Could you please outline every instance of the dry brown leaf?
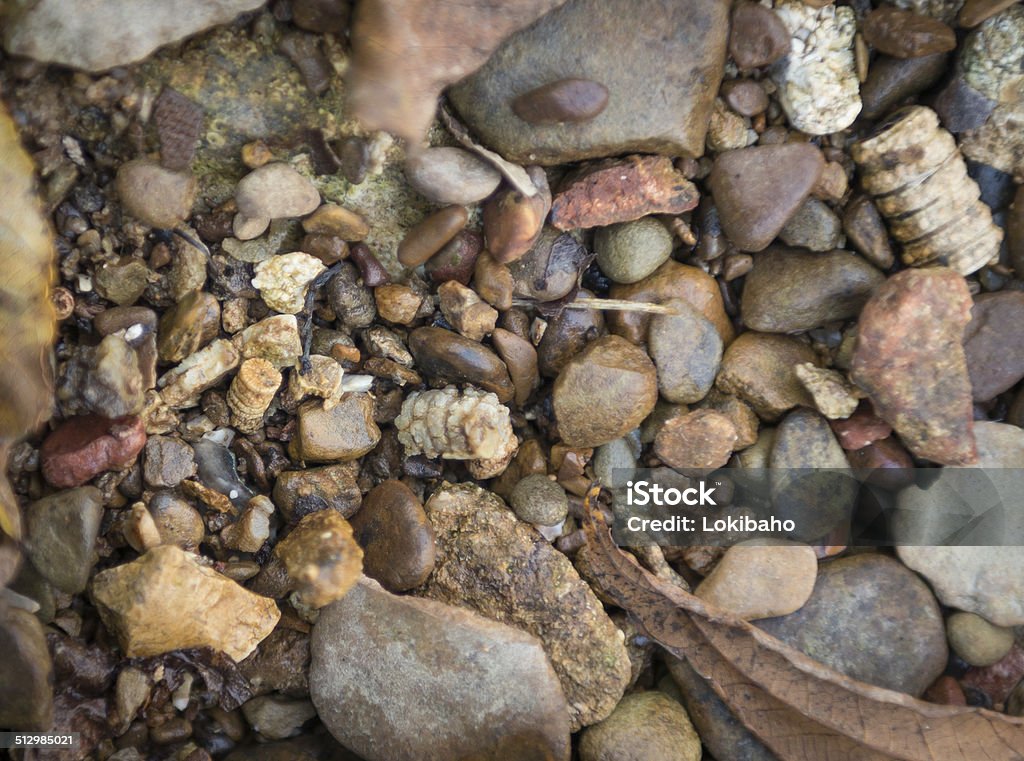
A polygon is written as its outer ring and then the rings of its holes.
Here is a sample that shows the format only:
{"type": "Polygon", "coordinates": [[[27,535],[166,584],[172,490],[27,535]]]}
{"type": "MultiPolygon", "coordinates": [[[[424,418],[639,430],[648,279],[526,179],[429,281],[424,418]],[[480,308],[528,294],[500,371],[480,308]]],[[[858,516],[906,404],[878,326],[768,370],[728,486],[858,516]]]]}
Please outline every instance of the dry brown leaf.
{"type": "MultiPolygon", "coordinates": [[[[0,214],[0,373],[0,462],[5,469],[9,444],[32,430],[50,414],[52,400],[52,366],[51,355],[55,329],[55,313],[49,298],[49,290],[54,274],[52,233],[35,194],[35,176],[33,164],[20,144],[14,123],[0,104],[0,214]]],[[[5,480],[0,486],[0,530],[16,539],[21,538],[17,504],[5,480]]]]}
{"type": "Polygon", "coordinates": [[[687,659],[751,732],[783,761],[873,761],[892,758],[902,761],[1019,761],[1024,758],[1024,720],[982,709],[931,704],[897,692],[859,682],[834,671],[752,625],[705,604],[702,600],[657,579],[616,547],[599,511],[589,508],[585,528],[589,554],[590,577],[604,596],[629,612],[654,640],[678,657],[687,659]]]}
{"type": "Polygon", "coordinates": [[[438,97],[443,89],[479,68],[504,39],[564,2],[560,0],[462,0],[362,0],[356,8],[351,34],[353,54],[348,83],[350,103],[356,116],[366,128],[386,130],[416,145],[423,140],[434,117],[438,97]]]}

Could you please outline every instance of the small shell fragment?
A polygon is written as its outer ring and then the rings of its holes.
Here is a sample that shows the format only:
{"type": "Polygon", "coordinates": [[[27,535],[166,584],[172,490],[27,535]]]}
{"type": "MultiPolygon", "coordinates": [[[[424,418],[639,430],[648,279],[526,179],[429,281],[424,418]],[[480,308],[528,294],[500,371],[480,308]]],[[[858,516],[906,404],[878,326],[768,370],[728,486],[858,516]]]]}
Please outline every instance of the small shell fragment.
{"type": "Polygon", "coordinates": [[[243,361],[227,392],[227,403],[231,411],[231,421],[233,426],[242,433],[253,433],[263,425],[263,417],[270,405],[282,381],[282,374],[269,361],[259,358],[253,358],[243,361]]]}
{"type": "Polygon", "coordinates": [[[212,387],[238,366],[240,361],[239,353],[229,340],[216,339],[204,348],[187,357],[180,363],[162,376],[157,383],[163,403],[173,409],[182,409],[197,405],[202,392],[212,387]]]}
{"type": "Polygon", "coordinates": [[[264,301],[272,310],[287,314],[296,314],[303,309],[307,289],[312,280],[327,269],[319,259],[302,252],[295,252],[276,256],[255,265],[256,276],[252,280],[252,285],[259,290],[264,301]]]}
{"type": "Polygon", "coordinates": [[[297,363],[290,376],[288,393],[293,403],[297,404],[309,396],[315,396],[323,399],[323,410],[328,411],[337,405],[345,391],[343,384],[344,370],[339,362],[330,357],[322,355],[309,356],[310,370],[303,374],[301,362],[297,363]]]}
{"type": "Polygon", "coordinates": [[[302,344],[295,315],[287,314],[268,317],[246,328],[232,337],[232,342],[244,360],[257,357],[267,360],[278,369],[291,366],[302,353],[302,344]]]}
{"type": "Polygon", "coordinates": [[[449,386],[443,389],[411,393],[403,403],[401,411],[395,421],[399,440],[404,446],[408,454],[423,454],[428,457],[463,460],[502,460],[517,448],[517,442],[511,426],[509,409],[500,403],[496,395],[471,388],[461,392],[455,387],[449,386]]]}

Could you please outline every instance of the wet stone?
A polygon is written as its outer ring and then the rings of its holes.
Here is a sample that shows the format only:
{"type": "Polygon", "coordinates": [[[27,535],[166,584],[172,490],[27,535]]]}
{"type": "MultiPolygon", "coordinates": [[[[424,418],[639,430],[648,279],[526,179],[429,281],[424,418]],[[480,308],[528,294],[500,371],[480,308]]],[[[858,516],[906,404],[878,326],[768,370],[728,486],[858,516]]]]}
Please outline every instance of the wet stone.
{"type": "Polygon", "coordinates": [[[422,264],[435,254],[466,226],[469,212],[461,205],[451,205],[433,213],[411,229],[399,245],[397,255],[399,262],[406,267],[413,268],[422,264]]]}
{"type": "Polygon", "coordinates": [[[482,236],[474,231],[462,230],[425,263],[424,270],[433,283],[441,283],[453,280],[467,286],[473,276],[476,261],[483,246],[482,236]]]}
{"type": "Polygon", "coordinates": [[[1024,339],[1019,328],[1024,318],[1024,293],[1017,291],[1004,291],[998,293],[982,294],[975,298],[971,313],[971,319],[965,330],[963,344],[974,400],[986,401],[1011,388],[1024,376],[1024,339]]]}
{"type": "Polygon", "coordinates": [[[938,82],[947,69],[949,56],[945,53],[934,54],[910,58],[899,58],[882,55],[877,56],[871,63],[867,79],[861,86],[861,96],[863,105],[862,116],[867,119],[878,119],[883,117],[908,98],[926,90],[938,82]]]}
{"type": "Polygon", "coordinates": [[[413,330],[409,337],[409,349],[416,360],[416,367],[423,374],[456,383],[471,383],[487,391],[495,393],[501,402],[508,402],[513,398],[514,388],[505,365],[491,350],[478,343],[441,328],[426,327],[413,330]]]}
{"type": "Polygon", "coordinates": [[[877,209],[871,199],[866,196],[859,196],[848,203],[845,209],[843,219],[843,229],[851,245],[855,248],[873,265],[884,270],[890,268],[895,260],[894,254],[887,230],[877,209]]]}
{"type": "Polygon", "coordinates": [[[552,202],[550,189],[545,172],[541,167],[531,166],[526,169],[528,177],[537,191],[534,195],[528,196],[512,188],[502,188],[490,198],[483,207],[483,227],[488,251],[497,262],[508,263],[522,257],[531,249],[539,236],[552,202]]]}
{"type": "Polygon", "coordinates": [[[257,696],[275,691],[290,697],[304,697],[308,695],[308,678],[310,654],[310,638],[307,634],[280,626],[258,645],[255,651],[239,664],[239,669],[257,696]]]}
{"type": "Polygon", "coordinates": [[[515,389],[514,403],[522,407],[539,384],[538,362],[537,351],[529,341],[499,327],[493,331],[492,341],[498,353],[508,370],[515,389]]]}
{"type": "Polygon", "coordinates": [[[96,416],[89,415],[73,417],[65,421],[45,439],[40,450],[41,467],[44,478],[59,489],[81,486],[108,469],[123,469],[132,463],[145,444],[146,436],[143,421],[137,417],[128,417],[111,420],[96,416]]]}
{"type": "Polygon", "coordinates": [[[174,544],[188,551],[195,551],[203,540],[205,533],[205,525],[199,512],[190,504],[171,492],[159,492],[151,498],[147,507],[163,543],[174,544]]]}
{"type": "MultiPolygon", "coordinates": [[[[585,345],[604,333],[605,323],[603,314],[600,310],[582,309],[565,309],[549,320],[545,333],[537,347],[539,371],[546,377],[554,377],[561,371],[569,360],[581,351],[585,345]]],[[[580,290],[579,296],[585,297],[593,296],[589,291],[580,290]]]]}
{"type": "Polygon", "coordinates": [[[194,291],[180,300],[178,304],[164,313],[159,322],[157,346],[159,358],[165,362],[179,362],[200,349],[216,337],[220,326],[220,304],[212,294],[201,291],[194,291]]]}
{"type": "Polygon", "coordinates": [[[342,463],[318,468],[284,471],[278,475],[273,492],[273,501],[288,521],[296,521],[308,513],[326,509],[334,509],[346,518],[351,517],[359,507],[361,496],[356,480],[358,463],[342,463]]]}
{"type": "Polygon", "coordinates": [[[35,731],[50,731],[54,715],[52,679],[52,666],[42,625],[32,613],[4,605],[0,613],[0,645],[3,649],[4,658],[0,660],[0,693],[5,697],[0,703],[0,724],[8,728],[35,731]]]}
{"type": "Polygon", "coordinates": [[[567,78],[545,84],[516,97],[511,104],[512,111],[522,120],[533,125],[546,125],[583,122],[595,117],[607,107],[609,97],[607,88],[600,83],[589,79],[567,78]]]}
{"type": "Polygon", "coordinates": [[[84,590],[96,559],[94,551],[103,512],[102,494],[98,489],[89,486],[66,490],[33,502],[26,511],[26,539],[29,557],[35,567],[49,582],[62,591],[73,594],[84,590]]]}

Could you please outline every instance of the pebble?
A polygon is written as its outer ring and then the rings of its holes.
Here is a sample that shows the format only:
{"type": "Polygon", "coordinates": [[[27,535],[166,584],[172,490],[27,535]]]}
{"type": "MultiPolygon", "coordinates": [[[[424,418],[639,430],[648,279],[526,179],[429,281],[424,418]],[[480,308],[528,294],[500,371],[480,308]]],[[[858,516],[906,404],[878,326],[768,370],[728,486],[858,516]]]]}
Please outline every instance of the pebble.
{"type": "Polygon", "coordinates": [[[295,459],[313,462],[347,461],[359,458],[374,448],[380,439],[381,433],[373,419],[373,400],[370,395],[362,393],[348,393],[330,410],[325,409],[322,402],[307,402],[299,407],[297,431],[289,446],[289,451],[295,459]]]}
{"type": "Polygon", "coordinates": [[[732,421],[737,432],[736,451],[744,449],[752,445],[757,441],[759,422],[757,415],[749,405],[734,396],[723,393],[719,390],[713,388],[701,402],[700,406],[710,408],[722,413],[732,421]]]}
{"type": "Polygon", "coordinates": [[[510,402],[514,395],[514,388],[506,367],[496,354],[481,344],[463,337],[454,332],[434,327],[424,327],[413,330],[409,336],[409,349],[415,358],[417,370],[426,375],[454,383],[470,383],[495,394],[502,403],[510,402]]]}
{"type": "Polygon", "coordinates": [[[786,411],[797,406],[813,406],[813,400],[795,375],[795,366],[806,362],[817,363],[815,352],[807,345],[787,336],[751,332],[742,333],[725,351],[716,383],[719,389],[728,394],[733,394],[749,404],[761,418],[767,421],[777,420],[786,411]]]}
{"type": "Polygon", "coordinates": [[[511,103],[512,111],[522,120],[532,125],[548,125],[585,122],[599,115],[607,106],[609,98],[608,89],[600,83],[592,80],[571,77],[550,82],[535,88],[514,98],[511,103]]]}
{"type": "Polygon", "coordinates": [[[158,655],[182,648],[210,647],[224,652],[236,661],[240,661],[252,652],[258,643],[272,631],[281,616],[273,600],[254,594],[202,564],[196,556],[172,545],[164,545],[150,550],[136,560],[99,572],[92,580],[91,597],[104,624],[117,638],[126,656],[130,658],[158,655]],[[218,612],[215,616],[207,615],[212,608],[218,612]]]}
{"type": "Polygon", "coordinates": [[[595,233],[594,242],[597,263],[603,273],[617,283],[629,284],[638,282],[652,273],[668,259],[673,249],[673,238],[665,226],[654,217],[645,217],[634,221],[599,228],[595,233]]]}
{"type": "Polygon", "coordinates": [[[796,211],[779,233],[779,237],[785,244],[818,252],[829,251],[844,244],[841,221],[827,204],[815,198],[807,198],[796,211]]]}
{"type": "Polygon", "coordinates": [[[238,664],[240,673],[248,680],[255,696],[276,692],[291,697],[305,697],[309,695],[308,678],[310,655],[310,638],[308,634],[281,626],[276,629],[258,645],[254,652],[238,664]]]}
{"type": "Polygon", "coordinates": [[[769,476],[773,513],[783,520],[791,519],[796,527],[789,533],[791,537],[812,543],[836,529],[846,528],[857,500],[858,487],[844,452],[832,432],[827,420],[812,410],[798,409],[789,413],[777,427],[769,461],[769,476]]]}
{"type": "Polygon", "coordinates": [[[210,293],[197,290],[187,294],[161,316],[157,332],[157,350],[159,359],[164,362],[174,363],[179,362],[205,346],[218,336],[221,313],[220,302],[210,293]]]}
{"type": "Polygon", "coordinates": [[[391,277],[387,270],[366,244],[362,243],[357,243],[352,245],[350,257],[356,265],[363,280],[363,284],[369,287],[376,287],[391,282],[391,277]]]}
{"type": "Polygon", "coordinates": [[[526,758],[538,753],[545,758],[569,759],[569,714],[557,680],[536,637],[464,609],[429,600],[387,594],[374,580],[361,580],[345,598],[323,610],[313,630],[311,646],[310,692],[319,717],[338,741],[369,761],[444,761],[476,755],[488,758],[526,758]]]}
{"type": "Polygon", "coordinates": [[[485,249],[476,260],[473,279],[473,287],[482,299],[500,311],[505,312],[512,308],[513,293],[515,285],[514,278],[508,266],[495,260],[485,249]]]}
{"type": "Polygon", "coordinates": [[[697,476],[725,465],[733,452],[737,438],[736,428],[728,417],[712,409],[700,409],[670,419],[661,427],[655,438],[654,451],[664,463],[688,476],[697,476]]]}
{"type": "Polygon", "coordinates": [[[281,162],[272,162],[256,168],[240,180],[235,191],[235,199],[238,209],[236,220],[236,238],[239,217],[248,220],[260,220],[265,222],[260,229],[247,236],[251,238],[259,237],[273,219],[284,219],[304,216],[313,212],[321,205],[319,192],[313,184],[289,165],[281,162]]]}
{"type": "Polygon", "coordinates": [[[860,402],[856,411],[847,418],[842,420],[832,420],[831,426],[844,450],[858,450],[874,442],[888,437],[892,432],[892,427],[876,415],[870,401],[865,400],[860,402]]]}
{"type": "Polygon", "coordinates": [[[545,228],[531,251],[508,266],[513,278],[513,295],[541,302],[555,301],[568,295],[579,283],[581,272],[591,260],[591,256],[585,247],[569,233],[561,233],[550,228],[545,228]]]}
{"type": "Polygon", "coordinates": [[[909,449],[918,456],[945,465],[965,465],[976,460],[970,381],[961,342],[970,316],[971,300],[965,281],[960,275],[944,267],[901,271],[878,287],[861,313],[857,341],[851,368],[851,379],[868,393],[879,416],[891,425],[909,449]]]}
{"type": "Polygon", "coordinates": [[[363,552],[354,539],[351,525],[334,510],[322,510],[307,515],[301,519],[292,531],[275,546],[274,553],[282,563],[294,587],[300,604],[318,609],[342,598],[361,577],[363,552]]]}
{"type": "Polygon", "coordinates": [[[996,293],[981,294],[975,298],[971,313],[971,319],[965,330],[963,344],[974,401],[987,401],[1008,390],[1024,377],[1024,338],[1018,329],[1024,319],[1024,293],[1009,290],[996,293]]]}
{"type": "Polygon", "coordinates": [[[530,251],[538,238],[551,207],[552,200],[549,184],[544,170],[540,167],[527,167],[527,174],[537,191],[533,196],[526,196],[512,188],[505,188],[492,195],[483,208],[483,228],[489,254],[498,262],[507,263],[514,261],[530,251]]]}
{"type": "Polygon", "coordinates": [[[632,155],[621,159],[612,159],[586,164],[564,179],[552,201],[550,224],[560,230],[598,227],[635,220],[651,214],[681,214],[696,207],[700,196],[697,189],[683,174],[676,170],[669,157],[632,155]]]}
{"type": "Polygon", "coordinates": [[[825,161],[819,149],[809,143],[786,143],[776,145],[754,146],[717,155],[708,180],[724,232],[739,249],[746,251],[760,251],[767,247],[802,206],[824,171],[825,161]]]}
{"type": "Polygon", "coordinates": [[[137,417],[129,417],[113,420],[91,415],[68,418],[44,440],[39,453],[42,473],[47,482],[58,488],[71,488],[81,486],[96,476],[108,470],[120,470],[129,466],[144,446],[146,437],[143,421],[137,417]]]}
{"type": "Polygon", "coordinates": [[[462,335],[472,340],[479,341],[494,331],[498,316],[498,312],[480,299],[476,293],[467,287],[455,281],[447,281],[437,289],[439,307],[446,320],[462,335]]]}
{"type": "Polygon", "coordinates": [[[694,594],[709,603],[745,620],[753,620],[788,615],[800,609],[810,597],[814,587],[817,573],[817,559],[813,547],[783,540],[753,539],[741,542],[728,548],[714,569],[695,590],[694,594]]]}
{"type": "Polygon", "coordinates": [[[809,362],[794,366],[797,377],[813,398],[815,408],[823,415],[830,420],[847,418],[855,411],[859,403],[858,391],[840,372],[825,368],[819,368],[809,362]]]}
{"type": "MultiPolygon", "coordinates": [[[[735,79],[724,82],[721,91],[727,105],[740,116],[753,117],[766,111],[769,105],[769,98],[764,88],[758,81],[751,79],[735,79]]],[[[737,13],[742,6],[737,6],[733,13],[737,13]]],[[[785,41],[788,46],[788,33],[785,41]]]]}
{"type": "Polygon", "coordinates": [[[671,4],[645,6],[641,13],[631,0],[586,0],[559,8],[508,39],[477,72],[451,88],[448,96],[471,130],[506,159],[523,164],[555,164],[638,152],[693,157],[702,155],[709,112],[724,69],[729,8],[721,3],[699,0],[684,7],[671,4]],[[602,101],[600,87],[607,91],[607,105],[592,118],[553,125],[547,120],[568,114],[577,120],[596,111],[602,101]],[[672,61],[682,79],[674,82],[664,78],[664,61],[672,61]],[[589,95],[584,104],[577,98],[567,110],[564,105],[567,93],[579,94],[582,89],[589,95]],[[543,116],[539,124],[520,118],[525,105],[532,103],[527,117],[543,116]],[[593,84],[568,84],[572,80],[586,80],[593,84]],[[621,23],[630,18],[628,34],[621,23]],[[699,81],[701,86],[679,84],[699,81]]]}
{"type": "MultiPolygon", "coordinates": [[[[266,260],[279,252],[289,230],[289,223],[284,220],[275,220],[270,222],[268,233],[250,241],[232,237],[222,240],[222,248],[232,259],[243,262],[253,263],[266,260]]],[[[238,269],[233,271],[244,274],[245,270],[238,269]]]]}
{"type": "MultiPolygon", "coordinates": [[[[605,333],[605,322],[603,312],[599,310],[585,309],[565,309],[550,319],[546,329],[537,347],[539,372],[546,377],[554,377],[558,375],[571,358],[575,356],[590,342],[605,333]]],[[[577,294],[581,297],[592,297],[590,292],[582,290],[577,294]]]]}
{"type": "Polygon", "coordinates": [[[190,504],[173,493],[165,491],[156,493],[150,500],[147,507],[159,534],[161,543],[176,545],[187,551],[195,552],[205,537],[205,525],[199,512],[190,504]]]}
{"type": "Polygon", "coordinates": [[[946,624],[947,635],[951,648],[959,657],[971,666],[982,667],[993,665],[1007,655],[1014,645],[1014,633],[1013,628],[997,627],[974,613],[958,612],[948,618],[946,624]]]}
{"type": "Polygon", "coordinates": [[[468,230],[462,230],[425,263],[424,270],[433,283],[442,283],[453,280],[468,286],[473,275],[477,259],[483,247],[483,238],[479,232],[468,230]]]}
{"type": "Polygon", "coordinates": [[[943,675],[929,687],[923,695],[923,699],[931,702],[946,705],[966,706],[967,704],[964,692],[959,683],[954,677],[943,675]]]}
{"type": "Polygon", "coordinates": [[[568,501],[564,490],[556,481],[549,479],[546,475],[537,473],[526,476],[517,483],[510,493],[508,500],[513,511],[520,520],[533,525],[547,527],[557,526],[564,521],[568,513],[568,501]]]}
{"type": "Polygon", "coordinates": [[[144,158],[127,161],[119,167],[115,181],[115,188],[125,209],[130,215],[155,228],[171,229],[181,224],[190,216],[197,192],[197,183],[195,177],[187,171],[173,171],[162,167],[158,162],[144,158]]]}
{"type": "Polygon", "coordinates": [[[301,221],[303,230],[308,234],[330,235],[350,242],[363,240],[370,232],[370,226],[363,217],[357,213],[336,204],[326,203],[317,207],[316,211],[301,221]]]}
{"type": "Polygon", "coordinates": [[[358,462],[346,462],[317,468],[284,471],[277,476],[273,491],[273,502],[289,522],[297,521],[308,513],[331,508],[345,518],[350,518],[359,508],[362,495],[357,483],[358,462]]]}
{"type": "Polygon", "coordinates": [[[913,58],[951,51],[956,48],[956,37],[954,31],[940,20],[921,14],[888,6],[879,6],[866,15],[860,28],[866,42],[880,52],[898,58],[913,58]]]}
{"type": "Polygon", "coordinates": [[[4,656],[0,661],[0,693],[5,697],[0,703],[0,724],[8,728],[32,731],[50,731],[54,723],[53,670],[44,630],[36,616],[27,611],[5,605],[0,616],[0,644],[3,648],[4,656]]]}
{"type": "Polygon", "coordinates": [[[252,285],[260,291],[261,298],[272,309],[278,312],[288,314],[297,314],[303,309],[307,290],[311,282],[327,269],[319,259],[302,252],[277,255],[254,266],[255,275],[252,280],[252,285]]]}
{"type": "Polygon", "coordinates": [[[595,479],[605,487],[611,489],[624,487],[633,477],[636,468],[639,446],[629,435],[612,441],[597,448],[591,462],[595,479]]]}
{"type": "Polygon", "coordinates": [[[561,440],[571,446],[596,447],[618,438],[637,427],[653,409],[657,398],[657,373],[654,365],[643,351],[619,336],[604,336],[588,344],[584,350],[567,362],[555,381],[552,400],[561,440]]]}
{"type": "Polygon", "coordinates": [[[143,409],[145,389],[137,352],[120,335],[111,335],[103,338],[97,347],[79,346],[62,370],[56,391],[56,396],[65,415],[93,413],[111,419],[139,413],[143,409]]]}
{"type": "Polygon", "coordinates": [[[62,491],[31,503],[26,512],[26,537],[28,557],[39,573],[58,589],[69,594],[77,594],[86,588],[90,572],[96,560],[95,547],[103,512],[103,499],[100,491],[91,485],[62,491]]]}
{"type": "Polygon", "coordinates": [[[144,449],[143,466],[143,479],[146,485],[152,488],[171,487],[177,486],[181,481],[196,474],[196,466],[192,447],[180,439],[166,436],[150,436],[147,441],[144,449]]]}
{"type": "Polygon", "coordinates": [[[433,529],[426,517],[422,502],[410,488],[399,480],[386,480],[370,490],[363,499],[362,505],[351,521],[355,538],[364,550],[363,564],[366,575],[376,580],[389,591],[396,593],[408,591],[423,584],[433,570],[436,554],[433,529]]]}
{"type": "Polygon", "coordinates": [[[1010,0],[967,0],[963,5],[957,18],[958,27],[966,28],[972,28],[1015,4],[1010,0]]]}
{"type": "Polygon", "coordinates": [[[424,301],[423,295],[408,285],[400,284],[386,284],[374,288],[374,297],[377,309],[377,313],[381,319],[399,325],[410,325],[415,321],[424,301]]]}
{"type": "Polygon", "coordinates": [[[881,273],[860,257],[846,251],[811,254],[779,247],[773,247],[754,256],[754,264],[744,283],[741,305],[741,315],[744,323],[753,330],[776,333],[796,333],[822,327],[829,323],[856,317],[872,293],[885,279],[881,273]]]}
{"type": "Polygon", "coordinates": [[[164,404],[173,409],[182,409],[198,405],[200,394],[219,383],[224,377],[238,366],[241,360],[239,353],[229,341],[222,339],[216,339],[204,348],[191,355],[166,373],[159,379],[157,385],[161,389],[160,396],[164,404]]]}
{"type": "Polygon", "coordinates": [[[499,327],[493,331],[492,340],[498,354],[506,365],[515,390],[514,403],[520,407],[524,406],[532,393],[540,384],[537,351],[529,341],[499,327]]]}
{"type": "Polygon", "coordinates": [[[949,56],[946,52],[910,58],[901,58],[879,55],[872,61],[866,81],[861,85],[861,96],[863,104],[862,118],[874,120],[882,118],[908,99],[930,88],[938,82],[946,71],[949,63],[949,56]]]}
{"type": "Polygon", "coordinates": [[[298,329],[297,317],[290,315],[274,315],[264,319],[244,329],[232,337],[232,343],[239,354],[241,360],[257,358],[266,360],[279,369],[292,366],[302,353],[302,345],[298,329]]]}
{"type": "Polygon", "coordinates": [[[255,10],[262,4],[253,0],[219,0],[212,2],[193,0],[172,7],[158,0],[116,0],[102,5],[80,8],[74,17],[69,17],[63,4],[57,0],[47,0],[33,6],[6,29],[3,42],[8,53],[94,72],[101,72],[140,61],[161,46],[189,37],[212,27],[229,22],[242,13],[255,10]]]}
{"type": "Polygon", "coordinates": [[[455,147],[430,147],[414,153],[405,160],[405,175],[412,188],[436,204],[464,206],[475,204],[490,196],[497,188],[501,180],[501,174],[491,165],[467,150],[455,147]]]}
{"type": "Polygon", "coordinates": [[[339,327],[351,330],[368,327],[376,317],[376,306],[373,292],[362,283],[357,268],[345,261],[337,265],[339,271],[329,282],[326,289],[329,304],[336,315],[339,327]]]}
{"type": "Polygon", "coordinates": [[[706,141],[708,150],[715,152],[722,152],[746,147],[750,133],[747,120],[730,110],[721,99],[716,99],[709,123],[706,141]]]}
{"type": "Polygon", "coordinates": [[[424,507],[437,535],[437,559],[435,570],[420,593],[425,597],[467,608],[486,617],[525,630],[539,638],[560,681],[569,706],[568,714],[573,731],[606,718],[621,698],[630,677],[630,665],[621,631],[616,628],[587,584],[579,576],[567,558],[530,527],[515,518],[499,498],[473,484],[443,485],[424,507]]]}
{"type": "Polygon", "coordinates": [[[733,5],[731,16],[731,25],[728,46],[729,52],[739,69],[755,69],[775,63],[790,51],[790,33],[778,16],[771,8],[747,1],[733,5]]]}
{"type": "Polygon", "coordinates": [[[859,196],[847,203],[843,218],[843,229],[850,243],[872,264],[882,270],[891,268],[895,260],[891,242],[880,214],[871,199],[866,196],[859,196]]]}
{"type": "Polygon", "coordinates": [[[468,219],[468,211],[463,205],[451,205],[439,210],[428,216],[412,228],[398,246],[397,256],[400,263],[409,268],[414,268],[422,264],[436,254],[466,226],[468,219]]]}
{"type": "Polygon", "coordinates": [[[813,593],[801,610],[787,616],[759,621],[759,627],[818,661],[852,678],[917,697],[943,672],[947,659],[947,649],[941,613],[932,593],[915,574],[893,559],[875,554],[863,554],[831,561],[820,566],[813,593]]]}
{"type": "Polygon", "coordinates": [[[124,257],[115,263],[105,265],[96,271],[93,283],[97,293],[102,297],[120,306],[130,306],[141,298],[153,274],[144,261],[131,257],[124,257]]]}
{"type": "Polygon", "coordinates": [[[241,709],[248,723],[261,737],[273,740],[284,739],[299,734],[302,730],[302,725],[316,715],[316,710],[309,700],[296,700],[270,695],[266,695],[253,698],[242,705],[241,709]]]}
{"type": "MultiPolygon", "coordinates": [[[[613,285],[609,292],[609,297],[614,299],[661,304],[677,299],[688,302],[714,325],[724,345],[728,345],[734,338],[734,328],[725,310],[721,291],[715,279],[699,268],[669,260],[648,277],[636,283],[628,285],[613,285]]],[[[636,345],[646,342],[652,315],[636,312],[610,312],[607,317],[608,326],[611,332],[620,335],[636,345]]]]}
{"type": "Polygon", "coordinates": [[[581,736],[579,747],[580,761],[615,761],[632,758],[648,761],[700,761],[702,756],[701,741],[686,711],[679,703],[658,691],[632,693],[624,698],[609,717],[585,730],[581,736]]]}

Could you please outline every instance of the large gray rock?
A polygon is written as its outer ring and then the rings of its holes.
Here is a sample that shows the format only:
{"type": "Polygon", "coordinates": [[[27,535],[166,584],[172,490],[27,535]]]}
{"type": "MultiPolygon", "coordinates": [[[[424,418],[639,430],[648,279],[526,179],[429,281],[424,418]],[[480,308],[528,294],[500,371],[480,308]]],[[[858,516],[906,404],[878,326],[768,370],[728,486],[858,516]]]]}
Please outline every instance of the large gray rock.
{"type": "Polygon", "coordinates": [[[26,512],[28,554],[33,564],[44,577],[60,590],[72,594],[84,591],[89,574],[96,560],[94,549],[103,513],[102,493],[92,485],[78,488],[62,491],[32,503],[26,512]]]}
{"type": "Polygon", "coordinates": [[[4,47],[8,53],[91,71],[100,71],[140,61],[161,46],[180,40],[214,26],[228,22],[240,14],[260,7],[264,0],[179,0],[173,3],[162,0],[78,0],[70,4],[63,0],[40,0],[34,3],[21,3],[24,10],[5,22],[4,47]]]}
{"type": "Polygon", "coordinates": [[[435,601],[391,595],[370,579],[363,579],[342,599],[323,609],[313,630],[311,644],[310,693],[320,718],[339,741],[369,761],[447,761],[460,758],[501,761],[554,759],[568,761],[570,749],[568,712],[561,689],[539,641],[529,634],[470,612],[435,601]]]}
{"type": "Polygon", "coordinates": [[[634,152],[701,156],[713,102],[724,68],[729,4],[714,0],[575,0],[553,11],[509,39],[478,72],[448,91],[456,108],[484,143],[516,162],[550,164],[634,152]],[[608,91],[607,107],[592,119],[574,123],[530,124],[512,112],[512,100],[539,87],[569,78],[586,79],[602,84],[608,91]]]}

